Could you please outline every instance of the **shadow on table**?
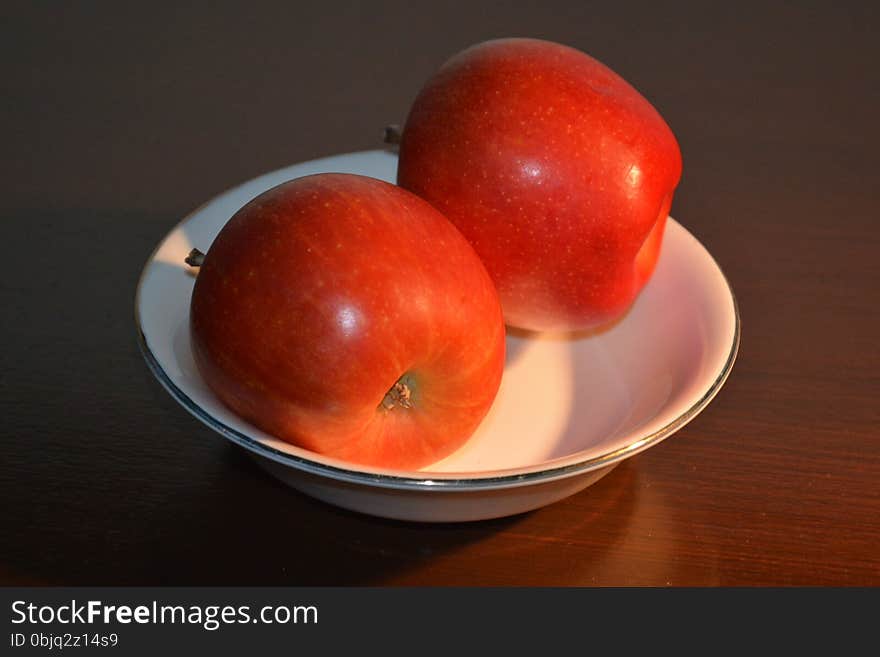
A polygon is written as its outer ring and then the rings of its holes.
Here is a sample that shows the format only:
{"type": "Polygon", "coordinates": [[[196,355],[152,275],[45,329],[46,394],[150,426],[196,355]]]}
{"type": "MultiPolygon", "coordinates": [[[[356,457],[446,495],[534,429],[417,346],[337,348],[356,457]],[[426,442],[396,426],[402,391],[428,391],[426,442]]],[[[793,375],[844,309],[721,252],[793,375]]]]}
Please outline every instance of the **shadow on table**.
{"type": "MultiPolygon", "coordinates": [[[[206,487],[201,500],[191,500],[191,530],[186,546],[159,545],[155,557],[167,567],[176,563],[178,572],[166,571],[168,584],[365,585],[440,583],[454,585],[509,584],[566,584],[565,575],[571,568],[563,559],[570,550],[558,548],[575,544],[582,555],[583,541],[596,543],[589,550],[596,559],[615,544],[615,536],[622,535],[634,505],[632,491],[637,477],[633,468],[626,463],[593,486],[572,498],[530,513],[479,522],[430,524],[389,520],[348,511],[311,498],[292,489],[264,473],[243,450],[230,446],[224,452],[214,485],[206,487]],[[180,569],[182,555],[187,566],[180,569]],[[603,536],[597,542],[595,530],[603,536]]],[[[161,571],[151,574],[164,580],[161,571]]]]}

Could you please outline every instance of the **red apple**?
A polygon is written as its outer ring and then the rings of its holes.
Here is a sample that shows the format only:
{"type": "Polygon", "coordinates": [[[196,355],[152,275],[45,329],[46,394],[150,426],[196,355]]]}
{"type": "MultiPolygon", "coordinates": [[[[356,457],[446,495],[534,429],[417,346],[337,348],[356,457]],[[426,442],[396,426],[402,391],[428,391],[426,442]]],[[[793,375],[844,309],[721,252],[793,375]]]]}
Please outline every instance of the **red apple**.
{"type": "Polygon", "coordinates": [[[656,109],[621,77],[583,52],[555,43],[530,39],[503,39],[482,43],[460,52],[444,64],[419,93],[406,120],[401,137],[398,184],[430,201],[459,228],[481,257],[497,286],[508,325],[534,330],[574,330],[598,327],[623,315],[651,275],[659,253],[665,222],[681,172],[681,154],[675,137],[656,109]]]}
{"type": "Polygon", "coordinates": [[[498,391],[504,363],[504,324],[496,289],[477,255],[453,225],[427,202],[394,185],[359,175],[321,174],[293,180],[256,197],[232,217],[209,248],[199,272],[191,300],[191,332],[196,362],[207,384],[226,405],[258,427],[295,445],[354,463],[388,468],[418,468],[448,455],[467,440],[485,415],[498,391]]]}

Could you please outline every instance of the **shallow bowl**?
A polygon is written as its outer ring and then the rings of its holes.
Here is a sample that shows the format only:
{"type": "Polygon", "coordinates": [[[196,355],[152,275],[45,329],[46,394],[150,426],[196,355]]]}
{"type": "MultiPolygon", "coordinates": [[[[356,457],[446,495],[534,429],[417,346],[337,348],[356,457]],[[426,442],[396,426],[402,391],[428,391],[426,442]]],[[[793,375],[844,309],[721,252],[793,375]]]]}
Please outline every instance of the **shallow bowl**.
{"type": "Polygon", "coordinates": [[[662,442],[699,414],[719,391],[732,369],[739,343],[739,318],[733,291],[711,255],[681,224],[670,218],[655,273],[625,317],[605,331],[579,335],[507,334],[507,361],[500,391],[487,417],[469,441],[454,454],[419,471],[366,468],[299,448],[266,434],[225,408],[207,387],[193,362],[188,327],[190,298],[195,277],[183,261],[192,247],[206,251],[224,224],[244,204],[267,189],[294,178],[320,172],[356,173],[394,182],[397,162],[395,154],[379,150],[345,154],[298,164],[262,175],[214,198],[184,219],[164,238],[146,263],[136,291],[136,318],[143,355],[159,382],[188,412],[226,438],[249,451],[267,471],[298,490],[338,506],[383,517],[419,521],[466,521],[511,515],[547,505],[578,492],[605,476],[620,462],[662,442]]]}

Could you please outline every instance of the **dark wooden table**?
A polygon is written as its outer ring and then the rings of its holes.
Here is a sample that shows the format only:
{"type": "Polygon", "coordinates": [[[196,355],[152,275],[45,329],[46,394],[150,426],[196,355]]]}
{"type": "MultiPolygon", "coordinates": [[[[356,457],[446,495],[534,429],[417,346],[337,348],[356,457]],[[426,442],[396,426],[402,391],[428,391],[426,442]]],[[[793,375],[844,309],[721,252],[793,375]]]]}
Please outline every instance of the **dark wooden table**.
{"type": "Polygon", "coordinates": [[[310,9],[293,2],[243,11],[241,3],[10,3],[2,25],[0,275],[0,584],[693,585],[879,585],[880,581],[880,293],[880,84],[877,10],[831,2],[823,9],[729,3],[725,9],[663,3],[598,8],[572,3],[314,3],[310,9]],[[707,246],[725,270],[739,299],[743,325],[741,352],[731,377],[714,402],[688,427],[574,497],[522,516],[473,524],[423,525],[381,520],[340,510],[300,495],[262,473],[245,455],[186,414],[154,381],[138,353],[133,318],[134,289],[140,269],[155,244],[187,212],[227,187],[271,169],[318,156],[375,147],[386,123],[401,120],[424,78],[451,53],[486,37],[532,35],[580,47],[615,68],[656,104],[680,139],[686,169],[672,213],[707,246]]]}

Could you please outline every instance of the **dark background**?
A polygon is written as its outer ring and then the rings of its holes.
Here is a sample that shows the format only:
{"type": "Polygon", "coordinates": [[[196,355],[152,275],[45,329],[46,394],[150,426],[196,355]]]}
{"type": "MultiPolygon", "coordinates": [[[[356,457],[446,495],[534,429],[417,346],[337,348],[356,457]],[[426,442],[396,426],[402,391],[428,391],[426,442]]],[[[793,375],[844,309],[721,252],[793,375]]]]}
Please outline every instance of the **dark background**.
{"type": "Polygon", "coordinates": [[[880,95],[878,12],[870,3],[383,2],[366,3],[5,2],[0,23],[0,144],[0,432],[0,584],[446,584],[651,585],[880,584],[880,418],[878,178],[880,95]],[[263,474],[246,456],[188,416],[153,380],[138,352],[132,313],[138,273],[154,246],[184,215],[220,191],[266,171],[318,156],[378,147],[385,123],[402,121],[421,84],[446,57],[475,42],[501,36],[536,36],[579,47],[621,73],[659,109],[681,142],[685,170],[671,213],[703,242],[723,267],[740,302],[743,347],[731,377],[715,401],[688,427],[576,496],[529,514],[483,523],[433,526],[393,522],[350,513],[306,498],[263,474]]]}

